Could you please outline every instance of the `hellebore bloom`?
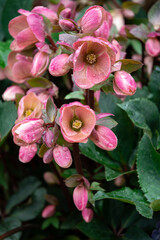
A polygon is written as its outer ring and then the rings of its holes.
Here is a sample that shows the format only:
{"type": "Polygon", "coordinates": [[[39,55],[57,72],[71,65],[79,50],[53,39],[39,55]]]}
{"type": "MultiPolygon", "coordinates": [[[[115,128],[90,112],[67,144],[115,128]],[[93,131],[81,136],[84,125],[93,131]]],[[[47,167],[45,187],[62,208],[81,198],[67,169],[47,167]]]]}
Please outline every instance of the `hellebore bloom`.
{"type": "Polygon", "coordinates": [[[100,34],[104,34],[108,37],[110,28],[111,28],[112,24],[112,17],[110,13],[106,11],[103,7],[99,6],[93,6],[88,9],[87,10],[84,15],[80,21],[80,26],[83,33],[92,33],[98,29],[98,30],[95,35],[98,37],[104,37],[104,35],[103,36],[100,34]],[[107,29],[107,36],[105,31],[105,33],[104,32],[102,33],[102,28],[103,30],[107,29]]]}
{"type": "Polygon", "coordinates": [[[124,96],[130,95],[130,96],[134,94],[136,91],[136,83],[132,76],[128,73],[124,71],[116,71],[114,75],[113,88],[116,94],[124,96]]]}
{"type": "Polygon", "coordinates": [[[35,94],[36,93],[31,92],[26,95],[27,96],[22,97],[19,103],[18,110],[18,120],[17,118],[16,123],[23,120],[23,119],[32,118],[37,118],[41,117],[42,113],[43,105],[41,101],[39,99],[35,94]]]}
{"type": "Polygon", "coordinates": [[[71,67],[71,64],[69,60],[70,59],[68,54],[61,54],[57,56],[51,60],[49,67],[49,71],[52,76],[62,76],[68,73],[71,67]]]}
{"type": "Polygon", "coordinates": [[[5,90],[5,91],[2,96],[3,100],[8,101],[15,101],[16,99],[16,94],[20,94],[24,95],[24,93],[25,93],[23,89],[18,86],[11,86],[9,87],[5,90]]]}
{"type": "Polygon", "coordinates": [[[86,208],[88,200],[88,189],[82,184],[79,185],[74,189],[73,194],[73,200],[75,205],[79,211],[83,211],[86,208]]]}
{"type": "Polygon", "coordinates": [[[8,64],[5,69],[5,73],[8,79],[12,80],[14,82],[19,83],[23,83],[28,79],[32,77],[31,72],[32,66],[32,62],[33,58],[31,57],[26,56],[22,54],[15,52],[11,52],[8,56],[8,64]]]}
{"type": "Polygon", "coordinates": [[[42,212],[42,217],[44,218],[48,218],[54,215],[56,208],[56,206],[54,205],[49,205],[45,207],[42,212]]]}
{"type": "Polygon", "coordinates": [[[109,76],[111,72],[111,66],[115,63],[116,57],[116,51],[114,47],[113,47],[111,43],[104,39],[100,39],[89,36],[88,36],[81,39],[78,39],[73,45],[75,51],[73,59],[73,77],[75,82],[78,87],[86,89],[93,87],[94,85],[102,82],[106,80],[109,76]]]}
{"type": "Polygon", "coordinates": [[[16,124],[12,129],[12,134],[14,138],[13,141],[14,139],[15,144],[17,144],[19,146],[25,146],[29,144],[38,143],[41,138],[44,131],[45,131],[44,122],[42,119],[32,118],[34,119],[26,119],[16,124]]]}
{"type": "Polygon", "coordinates": [[[159,55],[160,53],[160,42],[155,36],[154,38],[150,38],[146,41],[145,46],[145,48],[147,52],[150,56],[155,57],[159,55]]]}
{"type": "Polygon", "coordinates": [[[30,144],[25,146],[21,146],[19,150],[19,160],[23,163],[27,163],[31,161],[36,154],[37,150],[37,146],[36,143],[32,143],[34,144],[30,144]]]}
{"type": "Polygon", "coordinates": [[[104,150],[110,151],[114,150],[117,146],[117,138],[115,134],[114,135],[113,131],[108,128],[109,127],[97,125],[92,132],[90,136],[90,138],[94,143],[95,145],[104,150]]]}
{"type": "Polygon", "coordinates": [[[88,223],[92,221],[93,217],[93,210],[90,208],[85,208],[84,210],[83,208],[82,215],[82,216],[85,222],[88,223]]]}
{"type": "Polygon", "coordinates": [[[60,116],[59,120],[62,134],[65,140],[72,143],[87,142],[88,138],[90,135],[92,131],[95,126],[96,120],[96,116],[93,110],[88,106],[82,104],[78,102],[74,102],[72,103],[63,105],[60,109],[60,116]]]}
{"type": "Polygon", "coordinates": [[[59,166],[63,168],[67,168],[71,166],[72,162],[72,157],[70,151],[68,147],[60,146],[61,145],[56,145],[53,150],[53,156],[55,161],[59,166]]]}

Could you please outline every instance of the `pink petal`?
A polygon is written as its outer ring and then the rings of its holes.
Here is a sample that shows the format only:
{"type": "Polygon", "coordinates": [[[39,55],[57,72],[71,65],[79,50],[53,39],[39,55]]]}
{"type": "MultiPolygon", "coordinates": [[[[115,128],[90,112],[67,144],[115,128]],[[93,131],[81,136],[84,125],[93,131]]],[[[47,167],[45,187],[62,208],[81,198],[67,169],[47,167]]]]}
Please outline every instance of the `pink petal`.
{"type": "Polygon", "coordinates": [[[19,33],[18,34],[16,38],[17,42],[17,44],[20,48],[22,47],[24,48],[38,41],[34,34],[33,33],[30,28],[27,28],[25,29],[19,33]]]}
{"type": "Polygon", "coordinates": [[[37,150],[37,145],[35,144],[30,144],[32,145],[22,146],[20,147],[19,154],[19,159],[22,163],[26,163],[31,161],[36,154],[37,150]]]}
{"type": "Polygon", "coordinates": [[[30,28],[35,36],[40,42],[44,42],[45,40],[45,27],[43,19],[43,17],[37,14],[31,14],[27,17],[27,21],[30,28]]]}
{"type": "Polygon", "coordinates": [[[13,38],[16,38],[17,34],[22,31],[26,28],[28,28],[28,24],[26,20],[26,17],[24,16],[18,16],[14,18],[9,22],[8,30],[9,28],[9,32],[13,38]]]}

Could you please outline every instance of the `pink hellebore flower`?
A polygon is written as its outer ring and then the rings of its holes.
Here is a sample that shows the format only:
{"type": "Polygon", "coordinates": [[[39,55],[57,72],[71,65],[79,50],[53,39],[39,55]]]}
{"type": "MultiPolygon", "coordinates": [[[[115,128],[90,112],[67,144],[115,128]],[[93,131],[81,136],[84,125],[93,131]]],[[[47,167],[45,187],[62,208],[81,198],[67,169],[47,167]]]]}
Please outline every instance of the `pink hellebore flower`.
{"type": "Polygon", "coordinates": [[[5,91],[2,96],[3,100],[8,101],[15,101],[16,99],[16,94],[20,94],[24,95],[25,93],[23,89],[18,86],[12,86],[8,87],[5,91]]]}
{"type": "Polygon", "coordinates": [[[88,200],[88,189],[82,184],[79,185],[74,189],[73,194],[73,200],[75,205],[79,211],[83,211],[86,208],[88,200]]]}
{"type": "Polygon", "coordinates": [[[12,80],[14,82],[19,83],[23,83],[28,79],[32,77],[31,73],[32,65],[32,57],[29,57],[25,55],[15,52],[11,52],[8,56],[8,65],[5,69],[5,73],[8,79],[12,80]]]}
{"type": "Polygon", "coordinates": [[[103,7],[94,5],[96,6],[93,6],[88,9],[87,10],[84,15],[80,21],[80,26],[83,33],[92,33],[96,30],[95,35],[98,37],[104,37],[108,38],[109,34],[109,31],[112,25],[112,17],[110,13],[106,11],[103,7]]]}
{"type": "Polygon", "coordinates": [[[72,103],[63,105],[60,109],[60,116],[59,120],[62,134],[65,140],[72,143],[87,142],[88,138],[90,135],[92,131],[95,126],[96,120],[96,116],[93,110],[88,106],[82,104],[78,102],[74,102],[72,103]]]}
{"type": "Polygon", "coordinates": [[[145,48],[147,52],[150,56],[155,57],[159,55],[160,53],[160,42],[155,36],[154,38],[150,38],[146,41],[145,46],[145,48]]]}
{"type": "Polygon", "coordinates": [[[134,94],[136,91],[136,83],[132,76],[128,73],[124,71],[117,71],[114,75],[113,88],[116,94],[124,96],[130,95],[130,96],[134,94]]]}
{"type": "Polygon", "coordinates": [[[31,161],[36,154],[37,150],[37,146],[36,143],[32,143],[34,144],[30,144],[25,146],[21,146],[19,150],[19,160],[23,163],[27,163],[31,161]]]}
{"type": "Polygon", "coordinates": [[[34,119],[26,119],[18,123],[12,128],[12,132],[14,139],[13,139],[16,145],[17,144],[19,146],[26,146],[26,145],[35,143],[39,142],[41,138],[44,131],[45,131],[44,122],[42,119],[32,118],[34,119]]]}
{"type": "Polygon", "coordinates": [[[110,151],[114,150],[117,146],[117,138],[115,134],[114,134],[112,130],[111,131],[108,127],[104,126],[101,126],[97,125],[92,132],[90,136],[90,138],[94,143],[95,145],[104,150],[110,151]]]}
{"type": "Polygon", "coordinates": [[[51,60],[49,67],[49,71],[52,76],[62,76],[68,73],[71,67],[70,58],[71,57],[67,54],[61,54],[57,56],[51,60]]]}
{"type": "Polygon", "coordinates": [[[63,168],[67,168],[71,166],[72,162],[72,158],[69,148],[64,146],[56,145],[53,150],[53,156],[55,161],[59,166],[63,168]]]}
{"type": "Polygon", "coordinates": [[[82,215],[82,216],[85,222],[88,223],[92,221],[93,217],[93,210],[90,208],[85,208],[84,210],[83,208],[82,215]]]}
{"type": "Polygon", "coordinates": [[[44,218],[48,218],[54,215],[56,208],[56,206],[54,205],[49,205],[45,207],[42,212],[42,217],[44,218]]]}
{"type": "Polygon", "coordinates": [[[81,39],[79,39],[72,45],[75,49],[75,53],[73,59],[73,76],[74,80],[78,87],[85,89],[91,88],[92,87],[96,84],[100,83],[106,80],[109,76],[111,72],[111,66],[115,63],[116,57],[116,51],[114,47],[113,47],[111,43],[104,39],[100,39],[89,36],[88,36],[81,39]]]}
{"type": "Polygon", "coordinates": [[[35,94],[36,93],[31,92],[26,95],[27,96],[22,97],[19,103],[18,110],[18,120],[17,118],[16,123],[23,120],[23,119],[30,118],[37,118],[41,117],[42,113],[43,105],[41,101],[39,99],[35,94]]]}

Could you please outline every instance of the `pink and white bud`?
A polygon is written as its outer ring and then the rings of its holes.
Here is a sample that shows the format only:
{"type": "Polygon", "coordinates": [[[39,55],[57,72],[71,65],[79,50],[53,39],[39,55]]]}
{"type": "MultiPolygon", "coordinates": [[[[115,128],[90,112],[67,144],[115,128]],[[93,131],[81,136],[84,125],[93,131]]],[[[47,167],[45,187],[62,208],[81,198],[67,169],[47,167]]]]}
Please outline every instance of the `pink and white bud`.
{"type": "Polygon", "coordinates": [[[62,76],[68,73],[71,67],[70,64],[70,62],[68,62],[69,56],[68,54],[61,54],[57,56],[51,60],[51,62],[49,66],[49,71],[52,76],[62,76]]]}
{"type": "Polygon", "coordinates": [[[51,172],[45,172],[43,176],[44,179],[47,184],[59,184],[59,181],[55,174],[54,174],[51,172]]]}
{"type": "Polygon", "coordinates": [[[39,142],[41,138],[44,131],[45,131],[44,122],[42,119],[38,119],[34,118],[36,119],[26,119],[18,123],[12,128],[12,132],[14,139],[15,144],[19,145],[20,146],[26,146],[26,145],[39,142]]]}
{"type": "Polygon", "coordinates": [[[54,215],[56,208],[56,206],[54,205],[49,205],[45,207],[42,212],[42,217],[44,218],[48,218],[54,215]]]}
{"type": "Polygon", "coordinates": [[[74,189],[73,194],[73,200],[75,205],[79,211],[83,211],[86,208],[88,200],[88,191],[86,187],[82,184],[79,185],[74,189]]]}
{"type": "Polygon", "coordinates": [[[133,11],[129,9],[123,9],[123,14],[125,18],[129,19],[133,19],[135,15],[133,11]]]}
{"type": "Polygon", "coordinates": [[[100,126],[98,124],[92,132],[90,136],[90,138],[94,143],[95,145],[104,150],[110,151],[114,150],[117,146],[117,138],[115,134],[114,135],[113,131],[106,127],[104,126],[100,126]]]}
{"type": "Polygon", "coordinates": [[[32,76],[36,76],[37,77],[41,75],[43,75],[43,74],[46,70],[48,66],[49,62],[49,57],[48,53],[40,51],[34,56],[33,61],[31,71],[32,76]]]}
{"type": "Polygon", "coordinates": [[[49,149],[45,152],[43,158],[43,162],[46,164],[50,164],[48,163],[52,162],[53,158],[53,149],[51,149],[53,148],[49,149]]]}
{"type": "Polygon", "coordinates": [[[16,94],[19,94],[24,95],[25,93],[23,89],[18,86],[11,86],[7,88],[3,94],[2,97],[4,101],[15,101],[16,99],[16,94]]]}
{"type": "Polygon", "coordinates": [[[71,18],[72,10],[69,8],[65,8],[65,9],[61,11],[59,17],[63,18],[67,18],[70,19],[71,18]]]}
{"type": "Polygon", "coordinates": [[[21,146],[19,150],[19,160],[23,163],[27,163],[31,161],[36,154],[37,150],[37,146],[34,142],[34,144],[27,145],[25,146],[21,146]]]}
{"type": "Polygon", "coordinates": [[[72,21],[69,19],[61,19],[60,21],[59,19],[59,24],[63,31],[72,31],[76,30],[76,23],[73,22],[73,19],[72,21]]]}
{"type": "Polygon", "coordinates": [[[85,208],[84,210],[83,208],[82,215],[82,216],[85,222],[88,223],[92,221],[93,217],[94,214],[92,209],[90,208],[85,208]]]}
{"type": "Polygon", "coordinates": [[[59,166],[63,168],[67,168],[71,166],[72,162],[72,158],[69,148],[63,146],[57,145],[56,146],[53,150],[53,156],[55,161],[59,166]]]}
{"type": "Polygon", "coordinates": [[[147,52],[150,56],[155,57],[159,55],[160,53],[160,41],[156,38],[150,38],[146,41],[145,46],[145,48],[147,52]]]}
{"type": "Polygon", "coordinates": [[[124,71],[116,71],[114,75],[113,88],[116,94],[123,96],[132,95],[136,92],[136,83],[133,77],[128,73],[124,71]]]}
{"type": "Polygon", "coordinates": [[[51,147],[52,147],[54,136],[54,134],[52,130],[48,129],[47,129],[44,134],[43,140],[46,146],[50,148],[51,147]]]}

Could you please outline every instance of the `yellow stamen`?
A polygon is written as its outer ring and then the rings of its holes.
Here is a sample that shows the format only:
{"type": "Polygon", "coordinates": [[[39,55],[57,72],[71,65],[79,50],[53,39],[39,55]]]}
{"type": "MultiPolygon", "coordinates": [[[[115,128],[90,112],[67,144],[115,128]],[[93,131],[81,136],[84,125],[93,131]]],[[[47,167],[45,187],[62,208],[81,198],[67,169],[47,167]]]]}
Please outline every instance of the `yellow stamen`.
{"type": "Polygon", "coordinates": [[[90,55],[89,53],[86,57],[87,62],[91,65],[95,63],[97,60],[96,55],[92,53],[90,55]]]}
{"type": "Polygon", "coordinates": [[[75,130],[79,130],[82,126],[82,122],[81,121],[76,119],[77,120],[74,120],[72,124],[72,128],[75,130]]]}
{"type": "Polygon", "coordinates": [[[30,115],[33,111],[32,109],[27,109],[24,114],[26,117],[30,115]]]}

